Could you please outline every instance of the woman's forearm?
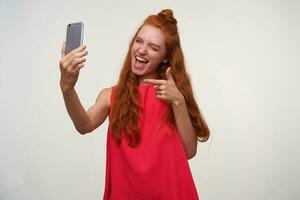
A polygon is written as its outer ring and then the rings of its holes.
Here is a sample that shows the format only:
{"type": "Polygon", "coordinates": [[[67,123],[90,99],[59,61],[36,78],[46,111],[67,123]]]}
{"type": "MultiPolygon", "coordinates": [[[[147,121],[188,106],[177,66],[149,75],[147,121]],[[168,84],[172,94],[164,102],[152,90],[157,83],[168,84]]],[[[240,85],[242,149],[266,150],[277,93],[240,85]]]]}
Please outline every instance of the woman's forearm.
{"type": "Polygon", "coordinates": [[[87,113],[82,105],[76,92],[74,88],[70,90],[66,91],[65,91],[61,88],[66,108],[69,115],[72,120],[74,125],[76,129],[79,133],[84,134],[91,131],[93,127],[93,125],[90,119],[89,118],[87,113]]]}
{"type": "Polygon", "coordinates": [[[188,159],[190,159],[195,156],[195,155],[197,151],[197,137],[194,131],[190,117],[187,108],[184,97],[183,96],[175,103],[177,104],[172,104],[172,106],[175,118],[177,128],[182,141],[187,155],[188,159]]]}

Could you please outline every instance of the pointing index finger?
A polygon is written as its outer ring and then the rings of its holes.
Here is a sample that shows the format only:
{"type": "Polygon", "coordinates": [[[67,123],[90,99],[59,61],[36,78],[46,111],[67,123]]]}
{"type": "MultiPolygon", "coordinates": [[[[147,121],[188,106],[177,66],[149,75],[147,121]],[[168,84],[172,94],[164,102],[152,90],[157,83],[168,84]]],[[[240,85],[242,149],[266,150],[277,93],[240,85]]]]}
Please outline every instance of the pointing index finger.
{"type": "Polygon", "coordinates": [[[144,79],[144,83],[151,83],[156,85],[160,85],[165,84],[166,81],[164,80],[150,79],[144,79]]]}

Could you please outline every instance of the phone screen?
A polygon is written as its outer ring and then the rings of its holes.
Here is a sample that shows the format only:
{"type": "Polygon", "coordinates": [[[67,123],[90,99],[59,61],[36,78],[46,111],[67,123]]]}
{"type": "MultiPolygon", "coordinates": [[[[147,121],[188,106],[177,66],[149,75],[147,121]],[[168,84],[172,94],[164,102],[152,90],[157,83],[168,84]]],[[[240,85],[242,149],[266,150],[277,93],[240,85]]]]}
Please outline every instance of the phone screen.
{"type": "Polygon", "coordinates": [[[67,54],[71,51],[77,48],[81,45],[83,44],[83,30],[84,26],[82,22],[78,22],[76,23],[71,23],[67,25],[66,43],[65,54],[67,54]]]}

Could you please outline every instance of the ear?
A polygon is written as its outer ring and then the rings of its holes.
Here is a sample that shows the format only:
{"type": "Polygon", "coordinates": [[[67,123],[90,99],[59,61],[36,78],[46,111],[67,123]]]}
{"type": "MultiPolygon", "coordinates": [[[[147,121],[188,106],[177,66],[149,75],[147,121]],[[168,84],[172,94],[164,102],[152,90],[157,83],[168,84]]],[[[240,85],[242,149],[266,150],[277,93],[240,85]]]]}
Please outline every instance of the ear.
{"type": "Polygon", "coordinates": [[[164,61],[163,59],[163,64],[167,64],[168,62],[169,61],[165,59],[164,61]]]}

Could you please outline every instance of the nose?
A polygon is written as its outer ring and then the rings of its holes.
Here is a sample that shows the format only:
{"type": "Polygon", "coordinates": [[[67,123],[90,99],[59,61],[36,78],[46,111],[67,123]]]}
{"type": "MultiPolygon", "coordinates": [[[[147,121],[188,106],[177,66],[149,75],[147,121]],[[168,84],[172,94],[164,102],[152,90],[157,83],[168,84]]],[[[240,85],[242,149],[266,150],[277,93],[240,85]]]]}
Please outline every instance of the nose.
{"type": "Polygon", "coordinates": [[[146,52],[147,48],[146,50],[146,45],[145,44],[141,46],[140,47],[138,51],[140,54],[146,54],[147,50],[146,52]]]}

